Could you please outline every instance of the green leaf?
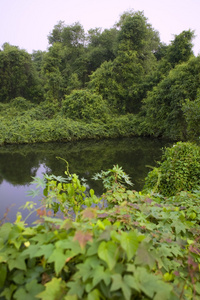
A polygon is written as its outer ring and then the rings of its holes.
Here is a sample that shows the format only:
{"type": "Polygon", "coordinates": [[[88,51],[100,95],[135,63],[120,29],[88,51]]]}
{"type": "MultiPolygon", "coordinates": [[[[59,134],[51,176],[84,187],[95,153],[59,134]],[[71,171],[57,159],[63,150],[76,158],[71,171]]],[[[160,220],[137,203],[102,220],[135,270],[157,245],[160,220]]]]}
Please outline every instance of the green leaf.
{"type": "Polygon", "coordinates": [[[133,289],[140,293],[141,289],[140,291],[140,285],[136,278],[134,276],[130,275],[125,275],[124,278],[124,283],[125,281],[127,285],[133,289]]]}
{"type": "Polygon", "coordinates": [[[100,266],[97,266],[94,270],[93,275],[92,273],[93,277],[93,285],[96,286],[99,282],[103,280],[107,286],[110,284],[111,280],[111,274],[107,268],[105,271],[104,267],[99,265],[100,266]]]}
{"type": "Polygon", "coordinates": [[[123,293],[125,299],[128,300],[130,299],[131,295],[131,291],[130,287],[126,284],[127,283],[123,281],[121,274],[116,274],[112,275],[112,281],[113,281],[111,286],[110,291],[115,291],[119,289],[121,289],[123,293]]]}
{"type": "Polygon", "coordinates": [[[195,285],[197,293],[200,295],[200,282],[196,282],[196,287],[195,285]]]}
{"type": "Polygon", "coordinates": [[[90,189],[90,196],[93,197],[95,193],[93,189],[90,189]]]}
{"type": "Polygon", "coordinates": [[[127,232],[122,232],[121,239],[121,246],[126,252],[128,260],[129,262],[132,259],[138,248],[139,243],[138,240],[137,233],[136,235],[135,231],[134,231],[127,232]]]}
{"type": "Polygon", "coordinates": [[[27,272],[20,270],[16,270],[13,274],[12,279],[14,283],[19,285],[23,285],[25,281],[25,275],[27,278],[26,274],[27,276],[27,272]]]}
{"type": "Polygon", "coordinates": [[[52,231],[48,231],[50,232],[39,233],[35,236],[30,239],[31,240],[32,240],[38,243],[39,244],[46,244],[48,243],[55,237],[53,232],[52,231]]]}
{"type": "Polygon", "coordinates": [[[38,195],[39,197],[40,191],[36,189],[29,189],[31,190],[27,192],[27,195],[33,198],[37,197],[38,195]]]}
{"type": "Polygon", "coordinates": [[[172,299],[172,288],[173,290],[172,286],[161,281],[160,280],[157,284],[157,289],[156,294],[154,298],[154,300],[160,300],[160,299],[164,300],[168,300],[172,299]]]}
{"type": "Polygon", "coordinates": [[[29,235],[27,236],[34,235],[36,234],[36,230],[35,229],[30,227],[26,227],[22,233],[23,236],[26,236],[29,235]]]}
{"type": "Polygon", "coordinates": [[[99,246],[98,251],[98,255],[102,260],[106,262],[110,270],[112,270],[115,265],[117,261],[118,252],[118,248],[116,244],[115,244],[111,241],[105,242],[104,240],[99,246]]]}
{"type": "Polygon", "coordinates": [[[113,275],[112,276],[112,283],[110,291],[111,289],[111,291],[115,291],[121,288],[122,284],[122,278],[121,274],[115,274],[113,275]]]}
{"type": "Polygon", "coordinates": [[[162,299],[167,300],[165,299],[169,299],[169,298],[172,288],[169,284],[165,283],[158,278],[158,277],[153,274],[148,273],[145,268],[137,268],[136,273],[135,271],[135,276],[138,280],[140,283],[141,290],[150,298],[153,298],[154,295],[157,294],[155,299],[157,300],[162,299]],[[162,296],[160,299],[159,296],[162,296]]]}
{"type": "Polygon", "coordinates": [[[4,241],[4,243],[7,241],[11,230],[13,228],[13,224],[9,223],[4,223],[0,228],[0,235],[1,237],[4,241]]]}
{"type": "Polygon", "coordinates": [[[45,245],[41,245],[38,250],[37,250],[33,256],[33,257],[37,257],[44,256],[46,260],[47,259],[49,258],[49,257],[52,253],[55,248],[56,247],[52,244],[49,244],[45,245]]]}
{"type": "Polygon", "coordinates": [[[79,269],[78,273],[80,276],[83,282],[86,282],[87,279],[91,277],[92,271],[91,265],[89,263],[85,262],[81,264],[79,264],[77,265],[78,271],[79,269]]]}
{"type": "Polygon", "coordinates": [[[47,185],[43,191],[43,194],[46,198],[48,195],[48,188],[47,185]]]}
{"type": "Polygon", "coordinates": [[[67,256],[63,254],[63,249],[55,249],[48,259],[48,262],[54,262],[55,264],[55,271],[57,275],[58,275],[61,270],[64,266],[65,265],[67,256]]]}
{"type": "Polygon", "coordinates": [[[7,268],[6,264],[2,263],[0,265],[0,275],[1,273],[0,278],[0,288],[4,287],[5,280],[7,275],[7,268]]]}
{"type": "Polygon", "coordinates": [[[12,259],[12,258],[8,260],[8,266],[10,271],[14,269],[15,268],[17,269],[26,271],[26,269],[25,258],[23,258],[19,256],[14,259],[12,259]]]}
{"type": "Polygon", "coordinates": [[[144,241],[139,245],[137,254],[135,260],[135,264],[137,265],[141,265],[150,266],[148,267],[153,268],[155,264],[156,252],[157,251],[152,250],[150,251],[148,242],[144,241]]]}
{"type": "Polygon", "coordinates": [[[4,288],[3,292],[0,294],[1,298],[2,297],[4,296],[6,300],[10,300],[13,299],[12,294],[13,296],[13,292],[17,289],[17,286],[13,284],[12,284],[8,287],[10,288],[4,288]]]}
{"type": "Polygon", "coordinates": [[[41,299],[44,300],[51,300],[62,299],[62,297],[65,293],[65,282],[60,278],[53,278],[51,281],[45,284],[45,290],[39,293],[36,297],[41,299]]]}
{"type": "Polygon", "coordinates": [[[37,244],[35,245],[31,245],[21,253],[21,256],[27,256],[27,255],[31,258],[35,257],[35,255],[37,252],[40,246],[37,244]]]}
{"type": "Polygon", "coordinates": [[[80,246],[79,242],[74,240],[74,238],[72,237],[70,237],[66,240],[61,240],[57,242],[56,243],[56,248],[69,249],[71,249],[74,253],[78,254],[80,253],[84,253],[85,249],[82,249],[80,246]]]}
{"type": "Polygon", "coordinates": [[[22,231],[21,230],[18,226],[14,225],[16,226],[13,226],[12,230],[10,230],[8,237],[9,243],[14,244],[17,249],[19,249],[21,245],[23,238],[21,234],[22,231]]]}
{"type": "Polygon", "coordinates": [[[177,235],[181,233],[181,231],[184,233],[186,233],[186,227],[183,222],[182,222],[179,220],[174,220],[173,224],[172,222],[172,227],[175,227],[175,230],[177,235]]]}
{"type": "Polygon", "coordinates": [[[36,279],[33,280],[25,285],[25,287],[22,287],[17,290],[14,295],[14,298],[18,300],[35,300],[36,295],[44,290],[44,286],[43,288],[42,284],[38,284],[36,279]]]}
{"type": "Polygon", "coordinates": [[[76,295],[80,298],[78,299],[82,299],[82,296],[84,292],[84,288],[80,279],[79,279],[75,281],[70,281],[67,283],[67,287],[71,288],[70,289],[68,292],[68,295],[76,295]]]}
{"type": "Polygon", "coordinates": [[[64,297],[64,300],[78,300],[78,299],[77,295],[68,295],[64,297]]]}
{"type": "Polygon", "coordinates": [[[102,299],[101,296],[101,295],[98,289],[96,289],[92,290],[88,295],[88,298],[86,299],[91,300],[98,300],[102,299]]]}

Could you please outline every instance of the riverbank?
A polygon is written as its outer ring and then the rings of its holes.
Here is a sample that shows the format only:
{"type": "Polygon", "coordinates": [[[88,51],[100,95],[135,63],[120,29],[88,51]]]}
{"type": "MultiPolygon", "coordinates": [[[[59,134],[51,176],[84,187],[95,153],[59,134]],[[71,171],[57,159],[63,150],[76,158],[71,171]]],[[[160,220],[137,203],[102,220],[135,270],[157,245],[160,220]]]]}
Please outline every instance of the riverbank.
{"type": "Polygon", "coordinates": [[[25,218],[19,213],[14,224],[6,223],[0,226],[0,232],[2,240],[0,267],[2,275],[0,283],[0,292],[2,297],[8,294],[17,299],[24,295],[32,299],[38,298],[44,300],[51,294],[50,300],[56,299],[58,295],[63,299],[122,299],[129,300],[133,297],[141,300],[145,298],[154,299],[176,300],[183,298],[188,300],[200,298],[199,254],[199,223],[200,219],[199,200],[199,191],[189,192],[183,191],[172,197],[168,197],[151,191],[147,194],[126,188],[127,185],[131,186],[129,178],[122,168],[115,166],[114,168],[98,174],[98,179],[102,180],[106,191],[101,198],[97,197],[93,189],[86,191],[85,185],[81,183],[76,174],[70,174],[67,167],[66,174],[68,178],[49,176],[37,180],[38,184],[43,184],[44,196],[42,206],[38,209],[33,202],[26,203],[29,213],[37,213],[38,219],[33,226],[27,227],[25,218]],[[102,199],[106,200],[108,205],[104,207],[93,206],[102,199]],[[59,208],[65,217],[54,217],[59,208]]]}
{"type": "Polygon", "coordinates": [[[106,139],[92,140],[84,140],[64,143],[50,143],[20,144],[4,145],[0,147],[0,196],[1,194],[0,205],[1,209],[0,220],[6,211],[6,209],[10,207],[8,216],[8,220],[14,222],[16,214],[20,207],[27,201],[39,202],[40,199],[28,197],[26,193],[35,187],[31,185],[33,175],[42,177],[44,173],[52,173],[58,176],[64,176],[65,162],[55,157],[61,157],[69,162],[70,172],[78,174],[80,178],[84,177],[87,181],[87,185],[94,189],[98,195],[102,194],[102,186],[100,182],[92,180],[93,175],[101,170],[111,169],[115,163],[123,167],[125,171],[129,174],[134,185],[134,189],[138,191],[141,190],[144,184],[144,180],[149,170],[149,165],[154,166],[161,157],[162,152],[161,148],[172,145],[164,140],[134,137],[132,138],[106,139]]]}

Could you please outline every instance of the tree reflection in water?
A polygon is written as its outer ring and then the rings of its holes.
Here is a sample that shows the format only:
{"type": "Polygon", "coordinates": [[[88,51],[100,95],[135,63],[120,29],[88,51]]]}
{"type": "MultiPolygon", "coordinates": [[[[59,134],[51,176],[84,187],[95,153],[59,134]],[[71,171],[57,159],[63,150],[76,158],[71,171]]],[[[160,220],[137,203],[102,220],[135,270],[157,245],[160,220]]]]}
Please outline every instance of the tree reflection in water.
{"type": "Polygon", "coordinates": [[[26,201],[31,201],[38,202],[39,198],[35,199],[26,196],[26,192],[32,188],[30,185],[33,176],[42,176],[42,173],[49,173],[64,176],[65,166],[64,161],[56,158],[57,156],[69,161],[70,173],[75,173],[82,177],[86,178],[89,186],[95,190],[96,194],[102,194],[102,184],[91,179],[93,175],[101,170],[111,169],[115,163],[121,166],[127,174],[129,174],[134,184],[134,189],[138,190],[142,189],[145,178],[149,170],[146,165],[155,166],[156,161],[160,159],[162,153],[161,149],[165,146],[169,146],[171,143],[162,140],[145,138],[125,138],[121,139],[107,140],[92,141],[94,140],[69,143],[54,143],[26,145],[9,145],[0,147],[0,203],[1,207],[0,216],[1,220],[7,208],[13,204],[8,214],[9,221],[14,221],[16,213],[21,205],[25,204],[26,201]]]}

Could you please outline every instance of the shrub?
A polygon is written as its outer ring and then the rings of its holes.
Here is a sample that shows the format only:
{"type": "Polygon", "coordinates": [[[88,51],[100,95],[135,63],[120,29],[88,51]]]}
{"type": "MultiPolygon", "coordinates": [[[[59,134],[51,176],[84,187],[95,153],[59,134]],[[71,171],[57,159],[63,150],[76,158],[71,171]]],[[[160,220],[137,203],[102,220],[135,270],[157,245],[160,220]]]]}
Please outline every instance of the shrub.
{"type": "MultiPolygon", "coordinates": [[[[143,195],[135,191],[127,190],[121,180],[129,184],[129,179],[122,169],[116,166],[113,170],[104,171],[97,177],[103,179],[104,186],[113,189],[113,196],[110,190],[105,191],[104,198],[111,204],[110,208],[97,206],[90,207],[91,203],[96,203],[98,199],[92,189],[88,193],[88,198],[84,194],[86,190],[76,174],[70,174],[67,165],[66,178],[52,175],[45,175],[44,179],[36,178],[37,186],[44,188],[42,199],[44,207],[36,210],[40,218],[33,227],[27,227],[19,212],[15,224],[5,223],[0,227],[0,298],[8,300],[12,299],[71,300],[94,299],[99,300],[108,299],[113,300],[117,299],[126,300],[136,299],[141,300],[174,300],[183,299],[187,300],[200,299],[200,277],[199,268],[200,246],[200,233],[199,229],[200,213],[199,200],[200,192],[192,193],[183,192],[172,199],[164,199],[160,196],[143,195]],[[57,211],[56,204],[68,218],[52,218],[52,210],[57,211]],[[76,221],[67,213],[78,204],[80,209],[76,213],[76,221]],[[84,199],[87,208],[83,208],[84,199]]],[[[34,207],[34,202],[29,202],[23,207],[31,211],[34,207]]]]}
{"type": "Polygon", "coordinates": [[[10,102],[10,106],[14,108],[22,110],[26,110],[32,108],[34,106],[33,103],[32,103],[28,100],[22,97],[17,97],[13,99],[10,102]]]}
{"type": "Polygon", "coordinates": [[[193,101],[190,101],[188,98],[182,105],[182,111],[183,111],[187,126],[187,137],[192,140],[199,140],[200,136],[200,97],[193,101]]]}
{"type": "Polygon", "coordinates": [[[75,120],[79,119],[88,122],[96,119],[97,120],[104,120],[106,119],[109,112],[109,109],[107,104],[105,100],[103,100],[101,96],[93,93],[88,90],[74,90],[69,96],[65,96],[65,100],[63,101],[62,108],[62,112],[65,116],[75,120]]]}
{"type": "Polygon", "coordinates": [[[162,157],[159,168],[154,168],[148,175],[145,182],[144,190],[150,190],[157,191],[164,195],[169,196],[174,195],[179,192],[184,190],[191,191],[197,188],[200,184],[200,147],[192,143],[186,142],[179,142],[170,148],[166,148],[162,157]]]}

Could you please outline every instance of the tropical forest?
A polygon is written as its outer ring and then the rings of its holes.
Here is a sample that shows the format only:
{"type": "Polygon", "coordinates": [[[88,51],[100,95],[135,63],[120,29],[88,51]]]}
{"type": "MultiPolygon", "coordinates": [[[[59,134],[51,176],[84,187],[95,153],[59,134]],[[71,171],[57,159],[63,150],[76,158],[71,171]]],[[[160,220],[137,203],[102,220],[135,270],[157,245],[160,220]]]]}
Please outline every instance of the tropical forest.
{"type": "MultiPolygon", "coordinates": [[[[194,56],[193,49],[194,31],[187,29],[178,35],[174,35],[172,41],[167,45],[160,40],[159,32],[154,29],[142,11],[125,11],[110,29],[93,28],[86,32],[79,22],[68,25],[61,20],[54,26],[48,36],[48,49],[44,51],[35,51],[31,54],[15,45],[5,42],[0,50],[0,150],[9,147],[20,147],[54,143],[58,148],[60,143],[69,145],[77,141],[122,139],[134,137],[167,141],[170,146],[163,148],[161,157],[146,175],[143,187],[137,191],[130,177],[117,162],[112,168],[101,169],[93,175],[93,180],[102,183],[102,193],[97,192],[78,174],[71,172],[73,168],[65,158],[58,156],[55,164],[62,163],[64,171],[58,175],[50,172],[32,178],[35,188],[30,190],[29,199],[22,208],[27,212],[25,218],[19,210],[13,223],[8,221],[6,211],[0,222],[0,300],[80,300],[84,299],[93,300],[200,300],[200,90],[200,55],[194,56]],[[26,222],[32,214],[36,215],[34,222],[30,224],[26,222]],[[35,196],[40,197],[39,207],[34,201],[35,196]]],[[[15,170],[20,174],[20,167],[15,170]]]]}

